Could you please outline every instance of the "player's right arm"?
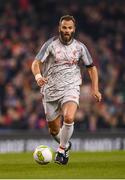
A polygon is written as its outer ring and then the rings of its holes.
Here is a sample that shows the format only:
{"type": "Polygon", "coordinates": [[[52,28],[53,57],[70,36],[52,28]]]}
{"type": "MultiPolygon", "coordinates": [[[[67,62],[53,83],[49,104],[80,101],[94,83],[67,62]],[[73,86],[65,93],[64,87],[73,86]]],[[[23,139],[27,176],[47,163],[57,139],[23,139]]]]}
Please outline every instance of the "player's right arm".
{"type": "Polygon", "coordinates": [[[36,81],[39,87],[40,85],[40,87],[43,86],[46,82],[47,84],[47,78],[46,78],[41,75],[41,71],[40,71],[42,64],[43,63],[39,60],[35,59],[32,64],[31,69],[36,81]]]}
{"type": "Polygon", "coordinates": [[[32,64],[31,69],[37,83],[40,87],[47,83],[47,78],[43,77],[41,73],[42,65],[49,55],[51,51],[50,45],[53,41],[54,37],[50,39],[46,42],[45,42],[36,56],[35,59],[32,64]]]}

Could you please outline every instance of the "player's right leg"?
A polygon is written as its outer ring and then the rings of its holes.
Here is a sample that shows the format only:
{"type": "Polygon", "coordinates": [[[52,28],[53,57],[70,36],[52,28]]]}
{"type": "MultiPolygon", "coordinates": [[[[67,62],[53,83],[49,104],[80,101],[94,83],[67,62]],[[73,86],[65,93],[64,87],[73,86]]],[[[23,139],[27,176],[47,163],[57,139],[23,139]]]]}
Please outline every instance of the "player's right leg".
{"type": "Polygon", "coordinates": [[[60,111],[59,102],[58,100],[50,102],[46,102],[44,98],[43,100],[43,104],[46,116],[46,121],[47,119],[49,131],[53,138],[59,143],[60,143],[60,132],[61,122],[61,118],[60,111]]]}
{"type": "Polygon", "coordinates": [[[61,124],[61,116],[59,116],[61,115],[57,116],[57,118],[51,121],[48,121],[48,125],[49,131],[53,138],[59,143],[60,143],[60,138],[61,124]]]}

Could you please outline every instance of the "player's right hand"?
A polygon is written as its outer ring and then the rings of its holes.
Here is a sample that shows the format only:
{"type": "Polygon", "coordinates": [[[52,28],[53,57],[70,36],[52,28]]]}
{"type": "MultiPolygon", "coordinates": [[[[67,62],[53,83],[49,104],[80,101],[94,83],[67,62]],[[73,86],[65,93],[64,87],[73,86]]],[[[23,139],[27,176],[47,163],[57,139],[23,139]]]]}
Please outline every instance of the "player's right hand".
{"type": "Polygon", "coordinates": [[[36,81],[39,87],[40,86],[41,87],[48,82],[48,78],[42,77],[41,77],[36,80],[36,81]]]}

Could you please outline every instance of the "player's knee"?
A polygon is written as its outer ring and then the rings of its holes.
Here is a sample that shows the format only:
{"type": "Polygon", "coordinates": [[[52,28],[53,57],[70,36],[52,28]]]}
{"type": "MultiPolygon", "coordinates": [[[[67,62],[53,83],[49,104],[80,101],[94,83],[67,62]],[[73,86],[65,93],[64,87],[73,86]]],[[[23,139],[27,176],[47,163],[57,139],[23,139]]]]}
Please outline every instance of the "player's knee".
{"type": "Polygon", "coordinates": [[[67,112],[64,116],[64,122],[68,124],[72,124],[70,123],[74,122],[74,118],[72,114],[68,113],[67,112]]]}

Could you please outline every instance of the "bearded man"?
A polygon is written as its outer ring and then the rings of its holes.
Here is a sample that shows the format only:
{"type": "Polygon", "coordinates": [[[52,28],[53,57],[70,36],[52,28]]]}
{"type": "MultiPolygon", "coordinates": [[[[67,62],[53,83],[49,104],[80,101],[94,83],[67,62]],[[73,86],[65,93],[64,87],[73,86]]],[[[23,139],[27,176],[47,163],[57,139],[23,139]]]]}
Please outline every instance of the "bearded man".
{"type": "Polygon", "coordinates": [[[92,85],[92,94],[99,103],[101,100],[101,94],[98,87],[98,75],[96,66],[94,64],[90,54],[84,44],[74,38],[74,35],[76,27],[76,23],[74,17],[69,15],[61,16],[58,29],[59,33],[58,37],[53,37],[46,42],[44,44],[36,56],[31,68],[34,76],[37,83],[41,88],[41,92],[43,97],[43,104],[50,133],[53,137],[59,144],[55,157],[55,162],[59,164],[63,164],[64,165],[68,163],[69,155],[69,151],[72,145],[70,139],[73,133],[74,129],[74,121],[76,112],[79,105],[80,87],[82,83],[81,73],[80,72],[79,62],[81,59],[88,70],[92,85]],[[63,125],[61,122],[63,116],[63,125]]]}

